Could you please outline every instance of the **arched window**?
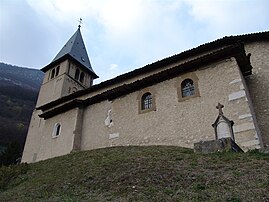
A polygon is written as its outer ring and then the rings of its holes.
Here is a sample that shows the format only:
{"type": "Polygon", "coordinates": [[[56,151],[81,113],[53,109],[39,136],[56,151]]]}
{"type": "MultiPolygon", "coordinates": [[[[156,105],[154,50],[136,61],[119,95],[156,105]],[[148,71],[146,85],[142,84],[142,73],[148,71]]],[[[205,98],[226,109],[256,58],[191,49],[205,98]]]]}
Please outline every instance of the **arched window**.
{"type": "Polygon", "coordinates": [[[181,102],[186,100],[191,99],[198,97],[200,97],[199,88],[198,82],[199,80],[195,72],[191,72],[184,75],[180,76],[176,82],[178,98],[178,101],[181,102]]]}
{"type": "Polygon", "coordinates": [[[51,79],[54,78],[55,74],[55,69],[52,69],[51,74],[51,79]]]}
{"type": "Polygon", "coordinates": [[[153,104],[152,99],[152,94],[148,92],[144,94],[141,99],[141,103],[142,107],[141,105],[142,110],[148,109],[152,108],[153,104]]]}
{"type": "Polygon", "coordinates": [[[61,124],[59,123],[57,123],[54,125],[53,132],[52,136],[54,137],[58,137],[60,135],[61,129],[61,124]]]}
{"type": "Polygon", "coordinates": [[[141,114],[150,112],[155,111],[156,111],[156,90],[155,92],[154,88],[147,88],[140,91],[137,96],[138,106],[138,113],[141,114]]]}
{"type": "Polygon", "coordinates": [[[59,72],[60,66],[58,66],[57,65],[56,70],[55,76],[58,76],[59,72]]]}
{"type": "Polygon", "coordinates": [[[195,94],[195,90],[193,80],[189,79],[185,79],[181,84],[181,89],[182,97],[186,97],[191,96],[195,94]]]}
{"type": "Polygon", "coordinates": [[[80,71],[77,67],[75,74],[75,79],[78,80],[79,80],[80,71]]]}
{"type": "Polygon", "coordinates": [[[84,72],[81,72],[79,81],[82,83],[84,82],[84,78],[85,76],[84,72]]]}

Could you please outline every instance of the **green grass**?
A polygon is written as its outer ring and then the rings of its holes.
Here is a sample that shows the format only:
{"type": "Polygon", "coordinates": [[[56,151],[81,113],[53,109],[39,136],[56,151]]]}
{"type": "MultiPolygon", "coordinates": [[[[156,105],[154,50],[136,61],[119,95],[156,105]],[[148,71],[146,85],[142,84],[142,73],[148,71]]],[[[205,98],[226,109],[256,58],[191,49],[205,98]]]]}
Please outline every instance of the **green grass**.
{"type": "Polygon", "coordinates": [[[218,153],[205,155],[193,153],[192,149],[188,149],[177,147],[165,146],[133,147],[117,147],[101,149],[90,151],[77,152],[67,155],[32,164],[25,164],[0,168],[0,201],[7,201],[125,201],[237,201],[269,201],[269,155],[257,152],[241,153],[218,153]]]}

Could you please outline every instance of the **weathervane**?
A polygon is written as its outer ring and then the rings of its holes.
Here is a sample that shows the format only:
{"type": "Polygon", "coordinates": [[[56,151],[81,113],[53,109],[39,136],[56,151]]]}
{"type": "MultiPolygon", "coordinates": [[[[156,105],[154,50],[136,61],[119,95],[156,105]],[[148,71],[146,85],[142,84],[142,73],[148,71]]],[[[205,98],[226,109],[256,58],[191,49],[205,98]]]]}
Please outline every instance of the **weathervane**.
{"type": "Polygon", "coordinates": [[[78,27],[80,28],[83,23],[82,24],[82,19],[81,17],[78,21],[79,23],[78,27]]]}

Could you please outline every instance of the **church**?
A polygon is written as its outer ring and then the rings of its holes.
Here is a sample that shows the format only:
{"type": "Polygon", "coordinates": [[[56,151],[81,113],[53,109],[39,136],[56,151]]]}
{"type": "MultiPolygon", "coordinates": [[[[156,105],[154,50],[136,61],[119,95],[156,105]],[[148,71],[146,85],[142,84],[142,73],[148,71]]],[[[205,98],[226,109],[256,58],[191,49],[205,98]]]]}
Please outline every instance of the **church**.
{"type": "Polygon", "coordinates": [[[266,150],[269,146],[269,37],[269,31],[235,36],[225,37],[160,60],[98,84],[93,85],[93,80],[99,78],[91,65],[83,40],[79,27],[51,62],[41,69],[45,74],[38,98],[35,110],[33,112],[21,162],[35,162],[67,154],[73,151],[88,150],[114,146],[145,145],[169,145],[193,148],[195,143],[202,141],[210,141],[216,138],[213,126],[218,114],[217,105],[221,103],[222,111],[233,123],[233,140],[245,151],[256,149],[266,150]]]}

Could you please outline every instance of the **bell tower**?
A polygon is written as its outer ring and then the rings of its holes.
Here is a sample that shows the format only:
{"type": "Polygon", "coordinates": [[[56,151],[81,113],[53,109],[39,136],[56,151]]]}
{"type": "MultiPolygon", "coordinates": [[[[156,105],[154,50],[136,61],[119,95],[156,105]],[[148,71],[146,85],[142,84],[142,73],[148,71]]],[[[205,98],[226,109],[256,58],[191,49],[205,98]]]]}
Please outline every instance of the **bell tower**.
{"type": "Polygon", "coordinates": [[[45,104],[63,97],[80,90],[90,87],[92,84],[94,79],[98,78],[98,77],[93,70],[84,44],[79,25],[77,31],[73,35],[67,42],[53,60],[50,64],[41,69],[45,74],[43,82],[41,86],[37,103],[37,107],[41,106],[45,104]]]}

